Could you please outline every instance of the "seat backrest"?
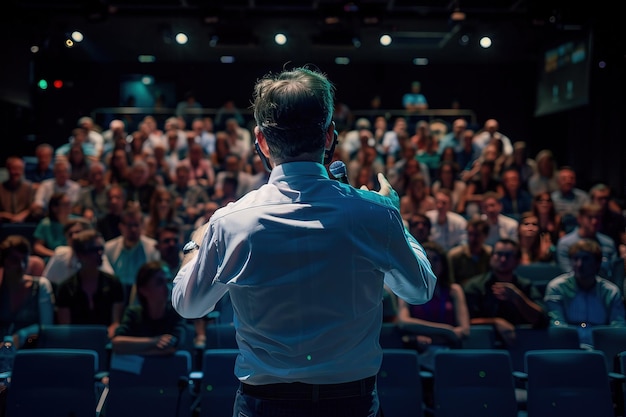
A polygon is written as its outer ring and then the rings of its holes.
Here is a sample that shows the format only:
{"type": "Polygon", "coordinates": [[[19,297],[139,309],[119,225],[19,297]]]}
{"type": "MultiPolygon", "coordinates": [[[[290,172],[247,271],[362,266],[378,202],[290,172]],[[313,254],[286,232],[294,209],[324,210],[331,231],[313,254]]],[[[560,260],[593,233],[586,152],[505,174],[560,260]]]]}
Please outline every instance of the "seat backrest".
{"type": "Polygon", "coordinates": [[[519,265],[516,269],[515,273],[520,276],[531,280],[535,286],[540,291],[542,295],[545,293],[545,289],[550,280],[564,273],[558,264],[543,262],[532,262],[534,263],[523,265],[519,265]]]}
{"type": "Polygon", "coordinates": [[[236,331],[234,325],[231,323],[209,323],[206,327],[206,349],[239,349],[236,340],[236,331]]]}
{"type": "Polygon", "coordinates": [[[108,370],[110,352],[107,326],[103,325],[83,325],[71,324],[69,325],[42,325],[40,329],[37,345],[38,348],[60,348],[83,349],[90,349],[98,352],[99,364],[99,371],[104,371],[108,370]]]}
{"type": "Polygon", "coordinates": [[[570,327],[550,327],[546,329],[537,329],[522,327],[516,328],[516,335],[515,344],[507,347],[511,357],[513,368],[516,371],[524,371],[524,360],[526,352],[533,350],[558,349],[576,349],[580,348],[579,336],[576,328],[570,327]]]}
{"type": "Polygon", "coordinates": [[[424,413],[423,408],[423,399],[422,382],[420,376],[419,356],[416,351],[408,349],[383,349],[383,357],[382,364],[377,376],[377,389],[383,414],[386,417],[422,417],[424,413]]]}
{"type": "Polygon", "coordinates": [[[34,232],[38,224],[35,222],[28,222],[24,223],[4,223],[0,224],[0,242],[10,235],[19,235],[27,238],[32,246],[34,243],[34,232]]]}
{"type": "Polygon", "coordinates": [[[399,328],[396,323],[383,323],[381,329],[379,340],[380,344],[383,349],[399,349],[404,347],[402,339],[403,334],[399,328]]]}
{"type": "Polygon", "coordinates": [[[109,375],[109,391],[104,410],[104,415],[120,417],[143,416],[189,416],[191,407],[191,391],[188,385],[188,380],[191,369],[192,360],[190,352],[179,350],[172,355],[162,356],[113,355],[109,375]]]}
{"type": "Polygon", "coordinates": [[[434,413],[436,417],[471,416],[515,417],[518,411],[515,393],[515,383],[510,355],[506,350],[490,349],[452,349],[438,352],[435,356],[434,379],[434,413]]]}
{"type": "Polygon", "coordinates": [[[200,392],[201,397],[200,404],[200,413],[199,417],[227,417],[232,415],[235,396],[240,382],[234,373],[235,360],[239,352],[237,349],[206,349],[203,355],[203,371],[200,392]]]}
{"type": "Polygon", "coordinates": [[[608,372],[602,352],[578,349],[552,349],[528,351],[525,356],[525,371],[528,377],[527,384],[527,410],[529,416],[579,416],[614,417],[614,412],[612,396],[608,372]]]}
{"type": "Polygon", "coordinates": [[[626,351],[626,327],[606,326],[594,326],[591,331],[594,350],[602,351],[605,355],[606,366],[609,371],[618,371],[616,360],[618,354],[623,351],[626,351]]]}
{"type": "Polygon", "coordinates": [[[490,325],[475,324],[470,326],[470,332],[469,336],[462,340],[462,349],[490,349],[495,347],[496,341],[496,337],[494,327],[490,325]]]}
{"type": "Polygon", "coordinates": [[[28,349],[18,351],[15,358],[10,385],[7,392],[6,417],[42,416],[49,415],[84,417],[93,417],[96,413],[97,400],[96,395],[96,385],[94,376],[98,367],[98,355],[94,350],[73,349],[28,349]]]}

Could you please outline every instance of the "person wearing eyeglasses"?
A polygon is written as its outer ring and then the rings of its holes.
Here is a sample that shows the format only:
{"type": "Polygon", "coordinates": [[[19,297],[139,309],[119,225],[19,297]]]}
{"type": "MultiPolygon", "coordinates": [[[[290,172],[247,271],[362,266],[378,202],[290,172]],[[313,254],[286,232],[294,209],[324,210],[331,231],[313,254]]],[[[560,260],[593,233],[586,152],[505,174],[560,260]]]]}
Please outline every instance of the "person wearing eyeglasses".
{"type": "Polygon", "coordinates": [[[470,324],[490,324],[494,326],[501,340],[507,346],[515,343],[515,326],[527,324],[537,328],[547,327],[548,323],[548,318],[543,304],[541,291],[528,279],[517,275],[515,271],[520,262],[521,252],[519,244],[512,239],[504,238],[497,241],[494,245],[490,260],[490,270],[486,273],[470,278],[463,286],[470,315],[470,324]]]}

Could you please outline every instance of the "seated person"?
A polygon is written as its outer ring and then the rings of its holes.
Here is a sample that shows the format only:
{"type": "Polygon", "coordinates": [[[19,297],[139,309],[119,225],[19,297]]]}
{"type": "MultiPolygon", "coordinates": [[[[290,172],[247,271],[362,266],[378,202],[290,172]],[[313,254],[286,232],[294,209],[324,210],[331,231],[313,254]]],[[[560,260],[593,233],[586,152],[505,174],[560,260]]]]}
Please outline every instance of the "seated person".
{"type": "Polygon", "coordinates": [[[544,299],[552,326],[577,326],[581,347],[593,347],[592,334],[593,326],[601,325],[626,326],[624,301],[619,287],[607,280],[598,276],[602,259],[602,251],[600,245],[593,239],[582,239],[573,244],[569,249],[569,255],[573,270],[550,281],[546,287],[544,299]]]}
{"type": "Polygon", "coordinates": [[[112,340],[112,349],[114,353],[123,354],[154,355],[164,355],[173,354],[177,349],[185,334],[185,320],[174,310],[170,301],[168,282],[171,278],[164,263],[160,261],[150,261],[141,266],[136,276],[136,295],[139,303],[129,305],[125,310],[121,324],[117,329],[112,340]]]}
{"type": "MultiPolygon", "coordinates": [[[[417,347],[421,354],[420,363],[427,368],[434,366],[431,355],[441,347],[460,347],[462,339],[469,336],[470,330],[469,314],[463,289],[460,285],[451,281],[448,263],[445,250],[438,244],[434,242],[425,242],[423,247],[431,264],[434,273],[437,277],[437,282],[433,296],[427,303],[420,305],[411,305],[398,297],[398,322],[403,323],[420,325],[420,329],[415,329],[417,336],[414,341],[417,342],[417,347]]],[[[409,345],[413,344],[409,337],[409,345]]]]}
{"type": "Polygon", "coordinates": [[[54,251],[57,247],[66,245],[67,243],[64,233],[64,227],[70,219],[71,213],[71,204],[67,195],[63,193],[54,193],[50,199],[48,206],[48,215],[39,221],[33,234],[34,240],[33,250],[34,254],[43,258],[48,261],[49,257],[54,256],[54,251]]]}
{"type": "Polygon", "coordinates": [[[39,332],[39,325],[53,325],[54,315],[54,300],[52,287],[49,281],[44,277],[33,276],[26,273],[31,247],[27,239],[18,235],[10,235],[0,243],[0,331],[2,335],[12,335],[15,347],[19,349],[33,343],[39,332]]]}
{"type": "Polygon", "coordinates": [[[602,260],[599,274],[604,277],[610,279],[612,276],[612,263],[618,255],[614,241],[608,236],[598,231],[601,217],[601,207],[594,203],[585,203],[579,208],[577,219],[577,226],[569,233],[563,236],[557,241],[556,250],[557,263],[565,273],[573,270],[569,249],[577,242],[583,239],[592,239],[599,243],[602,253],[602,260]]]}
{"type": "Polygon", "coordinates": [[[88,229],[77,233],[72,240],[72,248],[80,266],[78,270],[60,284],[57,293],[57,317],[59,324],[84,324],[107,325],[109,338],[113,337],[116,329],[119,325],[124,307],[124,294],[122,285],[118,278],[101,270],[104,250],[104,240],[95,229],[88,229]]]}
{"type": "Polygon", "coordinates": [[[470,324],[493,324],[501,340],[507,346],[515,343],[515,326],[526,324],[531,325],[535,328],[548,327],[548,318],[542,302],[542,295],[536,286],[528,279],[518,276],[514,272],[519,264],[521,256],[521,251],[517,242],[509,239],[500,239],[495,244],[491,255],[489,272],[470,278],[463,286],[471,319],[470,324]]]}
{"type": "MultiPolygon", "coordinates": [[[[55,248],[54,253],[49,259],[45,266],[42,275],[49,279],[53,286],[60,284],[64,280],[77,272],[80,267],[80,263],[72,247],[73,238],[81,231],[94,228],[85,218],[78,217],[70,220],[64,225],[64,234],[66,239],[67,245],[62,245],[55,248]]],[[[108,260],[103,255],[103,262],[100,269],[112,275],[113,271],[108,260]]]]}
{"type": "Polygon", "coordinates": [[[531,211],[525,211],[520,217],[518,227],[518,232],[520,247],[522,251],[522,256],[520,264],[525,265],[537,262],[545,262],[550,263],[555,261],[554,256],[555,247],[552,245],[551,236],[547,233],[541,233],[539,227],[539,221],[537,216],[531,211]]]}
{"type": "Polygon", "coordinates": [[[479,218],[475,218],[467,221],[467,243],[456,246],[449,250],[447,255],[450,266],[450,274],[453,281],[462,285],[470,278],[474,276],[489,271],[492,250],[491,246],[485,244],[489,231],[489,225],[487,221],[479,218]]]}

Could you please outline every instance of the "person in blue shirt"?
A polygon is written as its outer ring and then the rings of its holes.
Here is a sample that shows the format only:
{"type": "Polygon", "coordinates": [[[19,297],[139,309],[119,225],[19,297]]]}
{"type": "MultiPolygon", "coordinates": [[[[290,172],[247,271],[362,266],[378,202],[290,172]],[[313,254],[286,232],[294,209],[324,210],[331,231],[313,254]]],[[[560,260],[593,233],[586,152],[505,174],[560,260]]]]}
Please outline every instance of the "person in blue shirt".
{"type": "Polygon", "coordinates": [[[334,86],[322,73],[306,66],[264,76],[255,85],[253,104],[257,150],[271,172],[268,183],[216,211],[206,225],[192,234],[193,241],[185,245],[183,264],[174,281],[172,304],[184,318],[200,318],[213,310],[217,302],[228,292],[232,303],[239,353],[234,370],[241,383],[236,395],[233,415],[256,417],[263,415],[308,416],[375,416],[380,410],[376,382],[383,355],[379,340],[382,322],[385,285],[398,296],[412,304],[423,304],[432,298],[436,280],[424,250],[404,226],[399,210],[399,197],[382,174],[377,175],[382,188],[376,192],[331,180],[324,165],[330,162],[337,140],[332,118],[334,86]]]}
{"type": "Polygon", "coordinates": [[[403,95],[402,102],[403,108],[409,112],[413,112],[428,109],[428,102],[425,96],[421,92],[421,83],[417,81],[413,81],[411,84],[411,91],[403,95]]]}
{"type": "Polygon", "coordinates": [[[549,314],[552,326],[574,326],[578,329],[581,348],[593,348],[592,327],[600,325],[605,325],[624,327],[626,324],[624,303],[621,289],[610,281],[599,276],[600,267],[602,263],[603,251],[600,245],[596,240],[584,238],[572,244],[568,250],[568,256],[572,265],[572,270],[551,280],[546,287],[544,300],[549,314]]]}

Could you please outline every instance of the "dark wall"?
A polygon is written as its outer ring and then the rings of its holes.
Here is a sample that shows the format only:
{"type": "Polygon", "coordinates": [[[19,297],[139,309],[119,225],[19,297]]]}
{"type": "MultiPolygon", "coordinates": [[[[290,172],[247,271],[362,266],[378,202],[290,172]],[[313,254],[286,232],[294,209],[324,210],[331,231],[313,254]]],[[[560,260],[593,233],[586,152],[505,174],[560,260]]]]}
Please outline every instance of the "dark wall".
{"type": "MultiPolygon", "coordinates": [[[[502,130],[513,137],[526,138],[529,115],[533,113],[536,72],[534,64],[491,65],[419,66],[378,63],[373,65],[320,67],[335,84],[337,98],[354,110],[369,108],[370,100],[378,94],[382,99],[382,109],[400,109],[402,96],[409,88],[413,80],[422,81],[422,92],[427,96],[431,108],[449,108],[455,98],[463,108],[475,110],[479,123],[491,117],[501,120],[502,130]]],[[[217,108],[228,99],[234,99],[238,106],[244,109],[249,106],[253,85],[258,78],[270,71],[280,71],[283,62],[273,67],[265,65],[254,66],[239,64],[224,65],[208,64],[160,64],[128,66],[84,64],[79,66],[54,63],[38,69],[38,74],[46,74],[48,79],[61,78],[67,81],[61,90],[49,89],[45,91],[33,90],[33,99],[40,124],[38,134],[50,142],[58,140],[49,128],[60,129],[63,140],[77,119],[99,107],[114,107],[122,104],[119,85],[125,74],[151,74],[158,82],[175,83],[177,92],[176,102],[181,99],[185,91],[194,89],[198,101],[208,108],[217,108]]]]}
{"type": "MultiPolygon", "coordinates": [[[[336,85],[338,100],[345,103],[353,110],[368,109],[371,98],[380,94],[383,109],[399,109],[402,95],[414,80],[419,80],[432,108],[449,108],[453,100],[459,100],[461,108],[474,110],[480,124],[490,117],[500,121],[501,130],[513,140],[526,140],[532,157],[543,148],[553,149],[560,165],[573,165],[578,172],[580,185],[585,188],[599,180],[607,182],[621,195],[626,195],[624,162],[626,158],[622,121],[624,112],[624,66],[623,39],[616,42],[614,32],[596,33],[590,83],[590,104],[570,111],[534,118],[535,94],[538,72],[536,63],[428,65],[423,67],[384,63],[345,66],[325,65],[319,66],[336,85]],[[607,64],[601,69],[598,64],[601,60],[607,64]]],[[[248,108],[254,81],[269,71],[280,71],[285,62],[278,62],[273,66],[242,64],[221,65],[198,63],[176,64],[140,64],[132,65],[54,62],[45,64],[36,62],[22,67],[33,68],[33,80],[45,75],[49,80],[59,78],[67,81],[62,89],[41,91],[32,86],[29,92],[32,108],[6,103],[0,107],[1,117],[11,140],[17,139],[15,147],[2,148],[2,161],[7,153],[31,153],[37,143],[48,142],[57,145],[66,141],[74,124],[81,116],[91,114],[97,108],[119,106],[124,97],[120,97],[120,83],[126,74],[151,74],[158,81],[174,83],[179,101],[186,90],[193,89],[204,107],[217,108],[228,99],[233,99],[240,108],[248,108]]]]}

